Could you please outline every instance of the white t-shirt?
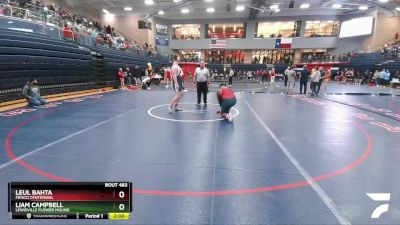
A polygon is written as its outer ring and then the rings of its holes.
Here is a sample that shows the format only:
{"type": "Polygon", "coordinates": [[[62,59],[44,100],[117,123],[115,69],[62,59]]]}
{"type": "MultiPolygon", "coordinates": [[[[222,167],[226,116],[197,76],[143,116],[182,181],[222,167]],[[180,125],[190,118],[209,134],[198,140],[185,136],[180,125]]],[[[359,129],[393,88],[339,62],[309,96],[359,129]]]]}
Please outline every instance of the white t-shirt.
{"type": "Polygon", "coordinates": [[[197,67],[195,71],[196,81],[199,82],[204,82],[208,81],[208,79],[210,75],[209,70],[206,68],[201,69],[199,66],[198,69],[197,67]]]}

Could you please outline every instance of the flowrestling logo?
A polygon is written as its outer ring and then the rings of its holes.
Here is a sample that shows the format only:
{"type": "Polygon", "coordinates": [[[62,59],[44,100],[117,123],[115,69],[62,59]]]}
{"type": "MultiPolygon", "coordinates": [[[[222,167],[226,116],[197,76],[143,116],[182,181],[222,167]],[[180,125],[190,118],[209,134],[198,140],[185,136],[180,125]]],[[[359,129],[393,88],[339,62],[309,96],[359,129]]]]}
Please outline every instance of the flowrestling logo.
{"type": "Polygon", "coordinates": [[[33,108],[22,108],[4,112],[0,113],[0,117],[11,117],[23,114],[24,113],[28,113],[33,112],[39,109],[46,109],[53,108],[57,107],[65,102],[70,103],[75,103],[82,102],[86,99],[99,99],[104,96],[102,95],[92,95],[88,96],[80,98],[76,98],[65,100],[62,102],[61,101],[48,103],[48,104],[40,106],[33,108]]]}
{"type": "Polygon", "coordinates": [[[37,110],[37,109],[21,108],[23,109],[18,109],[2,113],[0,113],[0,116],[9,117],[20,115],[20,114],[32,112],[37,110]]]}
{"type": "MultiPolygon", "coordinates": [[[[394,133],[400,133],[400,127],[398,126],[393,126],[389,124],[380,121],[376,121],[376,119],[372,117],[365,113],[364,113],[359,112],[351,114],[351,115],[359,119],[367,122],[370,124],[394,133]]],[[[361,103],[357,103],[352,106],[357,106],[367,110],[367,111],[371,111],[379,113],[384,113],[385,115],[400,119],[400,115],[393,112],[387,109],[373,107],[367,104],[361,103]]],[[[291,96],[299,100],[323,107],[329,107],[326,103],[319,100],[310,98],[305,96],[295,95],[291,96]]]]}
{"type": "Polygon", "coordinates": [[[377,206],[373,212],[372,212],[370,217],[373,219],[379,219],[383,213],[390,211],[389,210],[389,203],[391,194],[389,193],[366,193],[366,195],[374,201],[379,202],[383,202],[384,204],[378,206],[378,208],[377,206]]]}

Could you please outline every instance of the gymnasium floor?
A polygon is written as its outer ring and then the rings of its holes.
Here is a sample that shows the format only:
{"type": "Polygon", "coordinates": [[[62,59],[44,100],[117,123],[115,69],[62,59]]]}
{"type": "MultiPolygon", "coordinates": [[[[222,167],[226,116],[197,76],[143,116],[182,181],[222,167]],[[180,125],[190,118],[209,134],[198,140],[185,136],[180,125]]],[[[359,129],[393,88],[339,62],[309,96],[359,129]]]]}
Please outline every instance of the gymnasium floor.
{"type": "Polygon", "coordinates": [[[169,114],[166,106],[173,94],[171,90],[159,86],[147,91],[118,91],[82,98],[59,102],[52,108],[39,108],[31,112],[23,112],[12,116],[2,113],[0,119],[0,224],[169,224],[400,224],[400,180],[396,178],[400,172],[400,99],[396,90],[333,84],[328,91],[329,95],[322,94],[317,99],[302,95],[286,96],[280,82],[273,92],[259,84],[247,83],[233,85],[237,91],[238,102],[233,111],[235,117],[233,122],[220,121],[216,113],[218,109],[214,92],[209,93],[209,106],[195,107],[196,94],[191,91],[185,93],[182,103],[183,112],[169,114]],[[7,212],[7,182],[12,181],[133,181],[134,203],[132,220],[122,222],[100,221],[11,221],[7,212]],[[390,202],[373,201],[365,193],[391,193],[390,202]],[[372,220],[371,214],[378,206],[389,203],[389,211],[372,220]],[[341,95],[345,93],[365,93],[369,95],[341,95]],[[382,97],[379,93],[391,94],[382,97]]]}

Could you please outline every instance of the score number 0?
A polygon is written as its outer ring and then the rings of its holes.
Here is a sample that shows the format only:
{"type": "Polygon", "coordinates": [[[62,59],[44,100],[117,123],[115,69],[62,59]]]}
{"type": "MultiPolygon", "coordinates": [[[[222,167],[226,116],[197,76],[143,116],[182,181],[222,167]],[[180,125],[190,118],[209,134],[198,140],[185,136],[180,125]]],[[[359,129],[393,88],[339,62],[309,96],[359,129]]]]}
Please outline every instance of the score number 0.
{"type": "MultiPolygon", "coordinates": [[[[118,194],[121,199],[123,199],[125,196],[125,192],[124,191],[120,191],[119,194],[118,194]]],[[[119,210],[122,211],[125,209],[125,205],[122,203],[120,204],[119,205],[119,210]]]]}

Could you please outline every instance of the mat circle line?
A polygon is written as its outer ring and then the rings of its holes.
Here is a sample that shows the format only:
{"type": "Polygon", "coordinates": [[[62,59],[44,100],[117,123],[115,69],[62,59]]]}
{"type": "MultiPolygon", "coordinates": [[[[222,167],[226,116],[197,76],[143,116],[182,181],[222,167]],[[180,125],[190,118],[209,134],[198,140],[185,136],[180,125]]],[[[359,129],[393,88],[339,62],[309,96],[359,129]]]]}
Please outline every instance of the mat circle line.
{"type": "MultiPolygon", "coordinates": [[[[212,122],[225,120],[222,118],[215,119],[201,120],[184,120],[172,119],[159,116],[155,115],[152,111],[157,108],[164,107],[164,106],[166,107],[170,104],[161,104],[163,105],[158,105],[150,108],[147,112],[149,115],[157,119],[169,121],[178,122],[198,123],[207,122],[212,122]]],[[[232,115],[232,118],[234,118],[238,116],[239,114],[239,110],[238,110],[234,107],[232,107],[232,110],[236,112],[232,115]]],[[[187,103],[180,103],[178,104],[182,105],[197,104],[195,103],[191,103],[185,102],[187,103]]],[[[208,105],[214,105],[219,106],[219,104],[208,103],[208,105]]]]}

